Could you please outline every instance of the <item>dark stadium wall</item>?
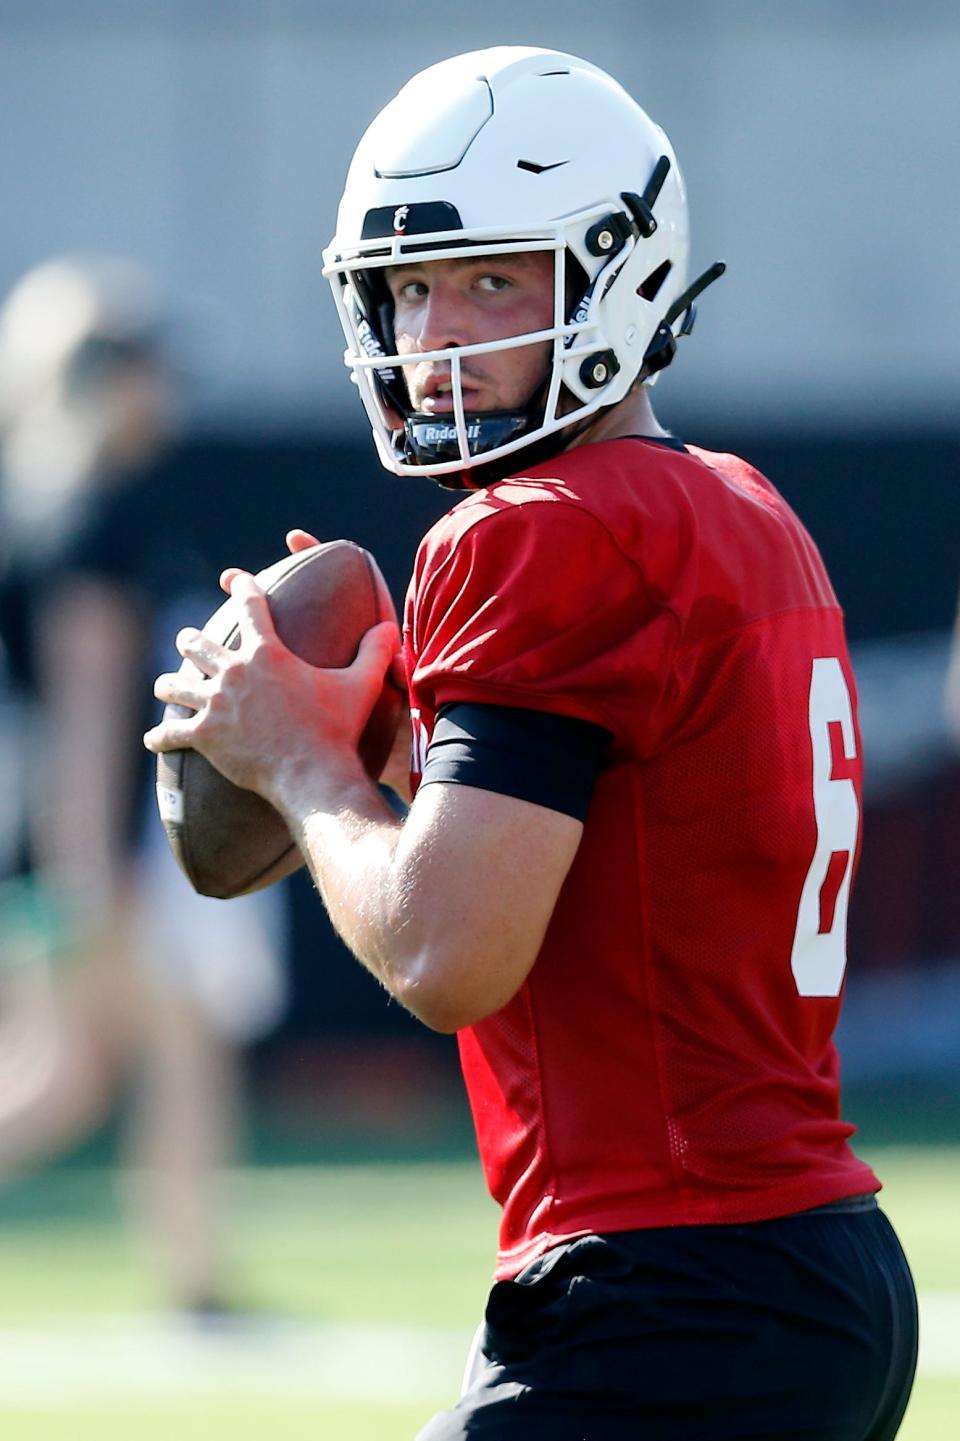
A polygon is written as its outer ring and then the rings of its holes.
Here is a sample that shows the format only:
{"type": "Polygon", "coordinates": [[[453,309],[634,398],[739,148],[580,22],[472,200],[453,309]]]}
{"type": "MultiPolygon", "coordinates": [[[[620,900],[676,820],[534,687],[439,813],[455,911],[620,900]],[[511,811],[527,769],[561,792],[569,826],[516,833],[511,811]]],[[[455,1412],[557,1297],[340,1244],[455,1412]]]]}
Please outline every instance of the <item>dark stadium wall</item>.
{"type": "MultiPolygon", "coordinates": [[[[820,546],[846,614],[850,642],[951,626],[955,614],[960,550],[960,432],[818,432],[813,435],[701,427],[690,441],[717,450],[732,449],[762,470],[794,506],[820,546]]],[[[253,566],[269,563],[282,548],[284,530],[294,524],[314,529],[324,539],[344,535],[368,547],[378,557],[399,606],[418,539],[430,522],[458,499],[429,482],[390,476],[380,468],[369,442],[351,443],[320,434],[263,439],[224,436],[195,438],[183,447],[173,466],[171,505],[176,503],[178,480],[195,505],[203,492],[212,518],[233,510],[245,553],[223,557],[253,566]]]]}

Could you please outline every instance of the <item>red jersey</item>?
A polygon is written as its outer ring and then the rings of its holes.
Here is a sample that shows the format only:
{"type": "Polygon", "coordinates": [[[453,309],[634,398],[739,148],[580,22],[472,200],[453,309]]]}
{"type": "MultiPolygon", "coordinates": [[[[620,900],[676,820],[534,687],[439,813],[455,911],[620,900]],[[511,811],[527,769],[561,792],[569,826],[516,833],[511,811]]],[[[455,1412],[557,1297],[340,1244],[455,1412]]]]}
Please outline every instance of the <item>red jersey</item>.
{"type": "Polygon", "coordinates": [[[844,974],[847,900],[859,844],[861,765],[855,694],[839,607],[817,549],[795,515],[768,481],[738,458],[630,438],[577,447],[525,474],[471,495],[434,526],[420,547],[407,601],[405,635],[414,721],[423,756],[439,708],[463,700],[545,711],[591,721],[611,734],[575,860],[561,891],[541,952],[521,990],[502,1010],[459,1034],[461,1057],[487,1183],[503,1210],[497,1276],[511,1277],[552,1244],[587,1233],[679,1224],[757,1222],[880,1187],[846,1144],[854,1128],[840,1117],[838,1063],[832,1040],[844,974]]]}

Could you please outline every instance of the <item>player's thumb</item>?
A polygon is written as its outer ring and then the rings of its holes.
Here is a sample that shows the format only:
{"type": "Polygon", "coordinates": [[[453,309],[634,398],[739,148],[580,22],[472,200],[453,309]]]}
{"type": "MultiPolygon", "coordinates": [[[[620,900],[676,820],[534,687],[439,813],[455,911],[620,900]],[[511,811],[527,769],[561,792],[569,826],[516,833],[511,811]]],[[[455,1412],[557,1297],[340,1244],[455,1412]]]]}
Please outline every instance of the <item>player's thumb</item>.
{"type": "Polygon", "coordinates": [[[385,675],[389,669],[399,649],[400,641],[398,626],[392,621],[384,621],[374,626],[365,633],[360,643],[357,656],[353,665],[354,670],[378,686],[382,684],[385,675]]]}

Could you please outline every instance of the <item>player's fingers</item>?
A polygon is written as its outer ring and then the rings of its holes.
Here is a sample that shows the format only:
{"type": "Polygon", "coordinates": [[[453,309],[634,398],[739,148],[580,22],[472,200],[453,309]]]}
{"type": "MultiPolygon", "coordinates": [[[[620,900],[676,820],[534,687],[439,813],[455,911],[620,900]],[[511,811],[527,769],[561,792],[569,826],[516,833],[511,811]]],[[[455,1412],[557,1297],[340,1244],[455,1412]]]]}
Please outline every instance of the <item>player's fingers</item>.
{"type": "Polygon", "coordinates": [[[242,572],[240,567],[229,567],[222,572],[219,578],[219,587],[229,595],[231,591],[231,587],[234,580],[242,572]]]}
{"type": "Polygon", "coordinates": [[[163,721],[145,733],[143,739],[145,747],[150,751],[157,754],[190,747],[193,739],[195,724],[194,718],[177,718],[165,717],[163,721]]]}
{"type": "Polygon", "coordinates": [[[385,621],[374,626],[364,634],[353,667],[356,671],[372,673],[380,684],[391,665],[399,647],[399,633],[397,625],[392,621],[385,621]]]}
{"type": "Polygon", "coordinates": [[[180,672],[162,674],[156,678],[154,686],[154,696],[165,703],[188,707],[193,711],[199,711],[206,702],[207,698],[198,680],[192,681],[180,672]]]}
{"type": "Polygon", "coordinates": [[[254,642],[276,638],[276,633],[266,595],[250,572],[236,571],[230,585],[229,594],[236,605],[241,642],[254,642]]]}
{"type": "Polygon", "coordinates": [[[194,627],[186,627],[179,631],[174,642],[180,655],[189,659],[207,676],[214,675],[228,655],[227,649],[194,627]]]}
{"type": "Polygon", "coordinates": [[[295,528],[286,533],[286,543],[291,553],[296,553],[319,546],[321,544],[320,540],[311,534],[299,528],[295,528]]]}

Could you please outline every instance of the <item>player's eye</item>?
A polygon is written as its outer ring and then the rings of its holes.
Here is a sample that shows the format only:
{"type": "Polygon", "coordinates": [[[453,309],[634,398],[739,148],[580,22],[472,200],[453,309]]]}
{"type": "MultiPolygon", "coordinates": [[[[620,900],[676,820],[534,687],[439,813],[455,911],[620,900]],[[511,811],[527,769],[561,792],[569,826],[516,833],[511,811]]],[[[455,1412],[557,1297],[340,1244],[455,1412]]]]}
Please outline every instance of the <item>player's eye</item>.
{"type": "Polygon", "coordinates": [[[410,302],[421,299],[428,294],[428,286],[422,280],[408,280],[394,286],[394,300],[410,302]]]}
{"type": "Polygon", "coordinates": [[[512,283],[507,277],[496,274],[485,274],[478,277],[476,284],[481,289],[492,292],[497,292],[505,290],[510,287],[512,283]]]}

